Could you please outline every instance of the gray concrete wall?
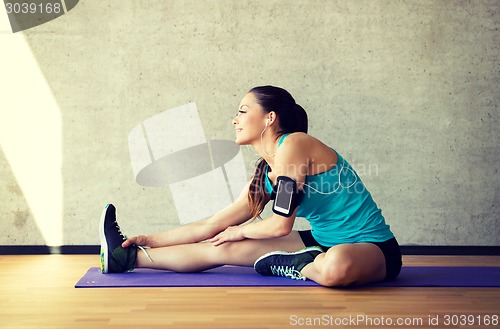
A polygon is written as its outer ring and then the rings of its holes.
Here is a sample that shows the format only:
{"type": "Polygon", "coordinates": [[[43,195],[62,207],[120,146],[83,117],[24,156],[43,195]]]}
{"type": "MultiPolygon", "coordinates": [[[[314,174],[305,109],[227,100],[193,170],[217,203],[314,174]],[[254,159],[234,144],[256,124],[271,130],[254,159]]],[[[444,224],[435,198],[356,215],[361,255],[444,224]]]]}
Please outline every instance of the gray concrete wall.
{"type": "MultiPolygon", "coordinates": [[[[1,245],[48,244],[99,244],[98,223],[102,207],[109,201],[117,205],[121,228],[129,235],[155,232],[180,225],[169,186],[154,188],[141,186],[134,181],[127,136],[136,125],[170,108],[195,101],[207,140],[232,140],[234,136],[231,120],[244,93],[254,85],[271,84],[287,88],[310,115],[310,133],[332,146],[356,167],[402,245],[500,245],[499,213],[499,87],[500,1],[487,1],[295,1],[172,0],[142,1],[81,1],[70,12],[50,22],[13,35],[4,25],[0,36],[2,71],[12,69],[2,77],[0,111],[0,195],[1,245]]],[[[245,169],[250,176],[254,156],[244,148],[245,169]]]]}

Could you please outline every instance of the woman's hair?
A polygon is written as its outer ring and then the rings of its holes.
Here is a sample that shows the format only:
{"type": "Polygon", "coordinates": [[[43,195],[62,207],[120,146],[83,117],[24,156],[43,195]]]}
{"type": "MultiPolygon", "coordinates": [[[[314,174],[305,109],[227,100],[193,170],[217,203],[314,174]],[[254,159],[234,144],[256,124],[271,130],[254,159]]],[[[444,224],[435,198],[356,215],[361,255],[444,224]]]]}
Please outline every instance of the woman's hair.
{"type": "MultiPolygon", "coordinates": [[[[261,86],[252,88],[249,92],[255,96],[258,104],[262,107],[263,111],[268,113],[274,111],[278,119],[279,126],[277,132],[279,137],[286,133],[301,132],[307,133],[308,129],[308,119],[307,114],[303,108],[295,102],[295,100],[289,92],[282,88],[271,86],[261,86]]],[[[257,163],[255,172],[249,189],[248,198],[250,210],[253,217],[258,217],[263,210],[266,202],[269,197],[265,191],[264,179],[266,174],[267,162],[261,157],[257,163]]]]}

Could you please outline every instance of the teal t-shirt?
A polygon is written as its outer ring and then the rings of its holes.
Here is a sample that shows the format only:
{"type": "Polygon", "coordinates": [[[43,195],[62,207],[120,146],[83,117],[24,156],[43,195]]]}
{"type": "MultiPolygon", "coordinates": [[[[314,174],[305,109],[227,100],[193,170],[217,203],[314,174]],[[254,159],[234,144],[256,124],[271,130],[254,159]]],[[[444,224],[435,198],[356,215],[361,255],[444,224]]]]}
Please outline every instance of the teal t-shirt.
{"type": "MultiPolygon", "coordinates": [[[[327,171],[316,175],[306,176],[302,201],[297,210],[297,217],[303,217],[310,222],[312,235],[321,245],[330,246],[346,243],[373,242],[382,242],[395,237],[386,223],[385,219],[370,193],[349,163],[339,154],[334,150],[338,157],[338,162],[334,167],[327,171]]],[[[272,184],[266,172],[265,181],[266,192],[270,194],[272,190],[272,184]]],[[[280,138],[278,146],[282,143],[287,134],[280,138]]]]}

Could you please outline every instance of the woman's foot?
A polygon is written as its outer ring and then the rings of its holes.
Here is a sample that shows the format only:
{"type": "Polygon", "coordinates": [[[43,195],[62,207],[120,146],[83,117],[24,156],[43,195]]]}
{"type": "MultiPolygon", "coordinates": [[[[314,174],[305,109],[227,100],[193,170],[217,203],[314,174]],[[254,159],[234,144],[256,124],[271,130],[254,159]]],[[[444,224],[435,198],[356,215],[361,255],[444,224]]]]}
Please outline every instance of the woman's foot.
{"type": "Polygon", "coordinates": [[[303,276],[300,271],[308,264],[314,261],[315,257],[322,253],[324,251],[319,247],[314,246],[305,248],[296,252],[274,251],[261,256],[254,264],[254,268],[258,274],[269,276],[282,276],[297,280],[306,280],[306,277],[303,276]]]}
{"type": "Polygon", "coordinates": [[[108,204],[103,211],[100,222],[99,231],[101,247],[100,257],[101,271],[103,273],[120,273],[134,270],[137,254],[137,246],[133,245],[124,249],[121,245],[126,239],[122,233],[116,219],[116,209],[112,204],[108,204]]]}

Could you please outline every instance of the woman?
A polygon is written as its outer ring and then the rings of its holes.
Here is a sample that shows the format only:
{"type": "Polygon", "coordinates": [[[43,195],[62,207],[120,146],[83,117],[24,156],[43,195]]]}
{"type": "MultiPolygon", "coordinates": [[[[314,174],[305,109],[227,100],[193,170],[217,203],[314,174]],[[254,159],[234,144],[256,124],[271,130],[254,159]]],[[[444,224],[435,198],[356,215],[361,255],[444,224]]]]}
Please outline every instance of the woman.
{"type": "Polygon", "coordinates": [[[252,145],[261,157],[254,175],[234,202],[208,219],[185,225],[163,233],[124,239],[116,222],[115,207],[109,204],[103,212],[100,229],[101,245],[101,267],[103,273],[131,271],[136,266],[182,272],[197,272],[224,265],[254,266],[257,272],[266,275],[276,275],[305,280],[307,278],[325,286],[343,286],[395,279],[401,268],[401,256],[398,244],[378,207],[351,166],[335,151],[307,133],[307,114],[286,90],[271,86],[254,87],[242,98],[237,116],[233,120],[237,145],[252,145]],[[304,217],[311,223],[312,231],[292,231],[296,216],[304,217]],[[265,220],[239,225],[259,216],[269,201],[273,202],[273,215],[265,220]],[[287,199],[280,209],[275,200],[287,199]]]}

